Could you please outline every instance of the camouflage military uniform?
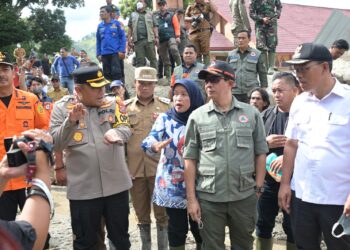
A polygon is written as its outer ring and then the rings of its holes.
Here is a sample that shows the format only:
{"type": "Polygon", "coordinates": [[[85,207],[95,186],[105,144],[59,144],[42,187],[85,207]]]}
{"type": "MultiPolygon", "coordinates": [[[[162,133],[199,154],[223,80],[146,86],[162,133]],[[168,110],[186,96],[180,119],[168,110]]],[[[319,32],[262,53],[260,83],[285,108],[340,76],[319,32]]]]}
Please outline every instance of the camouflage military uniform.
{"type": "Polygon", "coordinates": [[[281,14],[282,5],[280,0],[251,0],[250,9],[250,16],[255,22],[256,42],[256,46],[261,52],[267,56],[266,52],[269,52],[267,64],[270,72],[275,63],[275,53],[276,47],[278,43],[277,30],[277,21],[281,14]],[[265,17],[270,18],[270,23],[266,24],[262,21],[265,17]]]}
{"type": "Polygon", "coordinates": [[[234,47],[237,48],[238,46],[238,32],[245,29],[251,32],[251,28],[245,5],[244,0],[229,0],[229,5],[231,10],[233,22],[232,23],[231,30],[234,37],[234,47]]]}
{"type": "Polygon", "coordinates": [[[209,3],[203,2],[198,4],[194,3],[188,6],[185,13],[185,20],[190,20],[187,18],[192,18],[191,27],[189,31],[189,35],[188,40],[196,46],[198,57],[198,61],[202,63],[202,55],[203,57],[204,64],[209,65],[210,61],[209,54],[210,43],[211,33],[211,24],[207,21],[210,20],[210,13],[212,10],[209,3]],[[198,21],[194,21],[194,19],[199,17],[198,21]]]}

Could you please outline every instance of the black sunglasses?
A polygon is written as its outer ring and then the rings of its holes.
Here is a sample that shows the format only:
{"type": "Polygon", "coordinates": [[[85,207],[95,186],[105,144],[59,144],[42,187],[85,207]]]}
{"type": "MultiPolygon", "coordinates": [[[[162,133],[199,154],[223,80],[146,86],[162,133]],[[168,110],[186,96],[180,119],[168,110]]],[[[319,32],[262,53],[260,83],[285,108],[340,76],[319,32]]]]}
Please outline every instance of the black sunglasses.
{"type": "Polygon", "coordinates": [[[208,75],[205,79],[205,83],[209,83],[209,82],[213,84],[216,84],[220,82],[222,78],[223,80],[224,78],[225,77],[214,75],[208,75]]]}

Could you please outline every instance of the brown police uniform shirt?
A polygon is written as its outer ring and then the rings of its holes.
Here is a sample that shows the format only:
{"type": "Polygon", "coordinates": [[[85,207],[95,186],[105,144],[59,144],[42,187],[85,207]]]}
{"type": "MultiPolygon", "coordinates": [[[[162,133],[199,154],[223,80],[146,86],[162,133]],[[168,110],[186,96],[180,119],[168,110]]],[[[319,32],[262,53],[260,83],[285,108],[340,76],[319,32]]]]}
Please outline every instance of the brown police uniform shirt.
{"type": "Polygon", "coordinates": [[[203,17],[201,21],[196,28],[190,27],[190,33],[198,29],[209,29],[210,27],[210,23],[206,19],[210,20],[210,12],[212,11],[210,6],[209,3],[206,3],[204,2],[200,4],[192,4],[188,6],[185,13],[185,17],[187,17],[200,16],[203,12],[203,15],[207,15],[207,19],[205,18],[203,17]]]}
{"type": "Polygon", "coordinates": [[[155,96],[151,102],[146,106],[145,106],[138,101],[137,97],[135,97],[125,101],[125,105],[127,106],[127,112],[129,116],[132,134],[127,144],[127,159],[129,171],[131,176],[136,177],[146,177],[155,176],[160,154],[157,154],[153,157],[151,157],[144,152],[141,147],[142,140],[147,137],[153,125],[159,114],[167,111],[170,107],[170,100],[166,98],[158,97],[155,96]]]}

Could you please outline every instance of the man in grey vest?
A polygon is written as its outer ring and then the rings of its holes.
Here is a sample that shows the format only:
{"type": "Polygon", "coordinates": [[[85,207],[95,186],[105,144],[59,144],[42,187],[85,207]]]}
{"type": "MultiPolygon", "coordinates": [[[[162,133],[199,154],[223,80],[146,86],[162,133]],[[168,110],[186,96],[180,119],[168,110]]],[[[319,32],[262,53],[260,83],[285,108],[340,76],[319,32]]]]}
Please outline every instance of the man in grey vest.
{"type": "MultiPolygon", "coordinates": [[[[196,46],[192,44],[187,44],[185,47],[183,55],[183,61],[182,65],[180,65],[174,68],[174,70],[171,81],[171,87],[173,87],[177,79],[178,80],[184,78],[189,78],[194,81],[198,84],[201,90],[204,100],[206,99],[206,96],[204,88],[204,84],[203,80],[198,79],[198,74],[205,66],[205,65],[196,61],[197,55],[196,46]]],[[[172,92],[170,89],[170,93],[172,92]]]]}
{"type": "Polygon", "coordinates": [[[159,11],[155,13],[155,17],[157,21],[158,25],[159,41],[159,46],[158,53],[162,60],[165,67],[165,75],[167,79],[168,83],[170,83],[171,73],[171,64],[169,56],[169,52],[170,52],[175,61],[177,66],[181,64],[181,59],[177,44],[180,44],[181,40],[180,39],[180,25],[176,15],[173,13],[168,11],[167,4],[166,0],[157,0],[157,4],[159,8],[159,11]]]}
{"type": "Polygon", "coordinates": [[[147,58],[150,62],[150,66],[157,69],[157,60],[156,55],[155,46],[158,46],[159,41],[157,23],[154,16],[152,11],[146,10],[147,4],[145,0],[138,0],[137,5],[137,11],[132,13],[129,19],[128,28],[128,44],[129,48],[134,48],[136,56],[136,67],[145,66],[146,63],[145,58],[147,58]]]}
{"type": "Polygon", "coordinates": [[[267,72],[263,57],[260,51],[249,46],[250,38],[250,32],[247,30],[241,30],[238,34],[238,48],[230,52],[227,60],[232,67],[234,68],[236,77],[236,83],[232,91],[234,95],[238,100],[243,102],[248,103],[248,93],[254,88],[259,86],[267,89],[268,84],[267,77],[267,72]]]}

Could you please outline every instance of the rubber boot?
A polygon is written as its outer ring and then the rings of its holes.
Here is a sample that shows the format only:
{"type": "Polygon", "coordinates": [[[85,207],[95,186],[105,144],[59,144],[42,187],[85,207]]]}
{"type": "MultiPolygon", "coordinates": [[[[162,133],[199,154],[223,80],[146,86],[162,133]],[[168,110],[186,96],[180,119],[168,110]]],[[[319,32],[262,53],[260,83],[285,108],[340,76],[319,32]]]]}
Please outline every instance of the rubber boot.
{"type": "Polygon", "coordinates": [[[183,244],[182,246],[175,247],[171,247],[168,249],[173,250],[185,250],[185,246],[183,244]]]}
{"type": "Polygon", "coordinates": [[[286,245],[286,250],[297,250],[297,247],[296,247],[295,243],[293,243],[287,242],[286,245]]]}
{"type": "Polygon", "coordinates": [[[164,81],[163,80],[162,85],[164,84],[166,86],[170,86],[171,76],[171,65],[166,65],[164,68],[164,74],[166,78],[166,81],[164,81]]]}
{"type": "Polygon", "coordinates": [[[210,63],[210,56],[208,55],[203,55],[203,60],[205,65],[208,66],[210,63]]]}
{"type": "Polygon", "coordinates": [[[168,234],[167,227],[163,227],[159,225],[157,225],[157,234],[158,250],[167,250],[168,248],[168,234]]]}
{"type": "Polygon", "coordinates": [[[257,237],[256,240],[256,250],[272,250],[273,242],[272,238],[268,239],[264,239],[264,238],[257,237]]]}
{"type": "Polygon", "coordinates": [[[275,70],[275,52],[269,52],[268,55],[268,66],[269,64],[268,74],[270,75],[274,74],[275,70]]]}
{"type": "Polygon", "coordinates": [[[151,231],[150,224],[139,224],[138,226],[140,231],[141,245],[141,250],[151,250],[151,231]]]}

